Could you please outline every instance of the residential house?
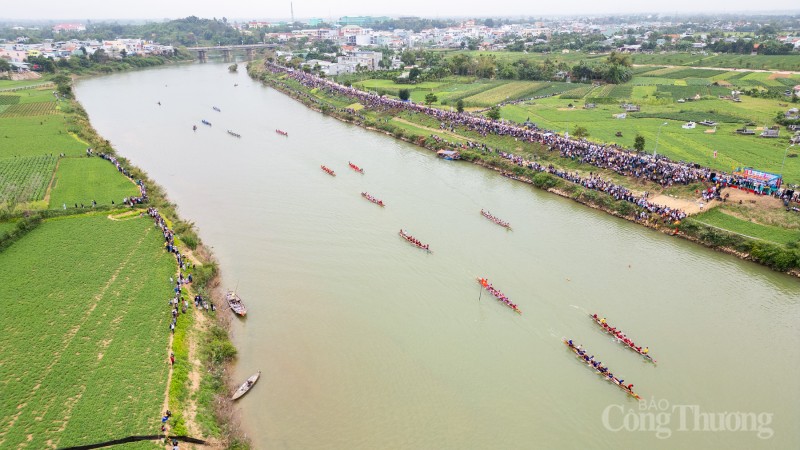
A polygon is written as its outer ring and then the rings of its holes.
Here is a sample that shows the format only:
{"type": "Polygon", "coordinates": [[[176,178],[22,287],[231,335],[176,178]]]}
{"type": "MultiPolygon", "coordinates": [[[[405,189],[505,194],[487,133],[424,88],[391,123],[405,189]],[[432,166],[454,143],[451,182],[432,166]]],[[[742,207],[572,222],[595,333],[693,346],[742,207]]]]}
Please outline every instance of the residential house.
{"type": "Polygon", "coordinates": [[[58,24],[52,27],[52,31],[55,33],[68,32],[78,32],[85,31],[86,27],[82,24],[76,23],[65,23],[63,24],[58,24]]]}

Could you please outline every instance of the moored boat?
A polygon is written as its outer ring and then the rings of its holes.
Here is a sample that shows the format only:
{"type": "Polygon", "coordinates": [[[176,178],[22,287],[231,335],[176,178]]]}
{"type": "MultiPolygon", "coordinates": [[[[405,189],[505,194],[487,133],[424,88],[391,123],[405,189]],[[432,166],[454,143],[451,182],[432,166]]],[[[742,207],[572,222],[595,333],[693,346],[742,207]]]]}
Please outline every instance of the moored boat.
{"type": "Polygon", "coordinates": [[[415,246],[428,252],[429,254],[433,252],[429,249],[429,244],[424,244],[420,241],[408,233],[407,234],[402,228],[399,232],[399,235],[405,240],[415,246]]]}
{"type": "Polygon", "coordinates": [[[356,165],[350,162],[348,162],[349,167],[355,171],[358,172],[362,174],[364,173],[364,170],[356,165]]]}
{"type": "Polygon", "coordinates": [[[241,385],[239,387],[234,393],[231,400],[236,400],[246,394],[254,385],[260,377],[261,371],[258,371],[257,373],[251,376],[241,385]]]}
{"type": "Polygon", "coordinates": [[[633,384],[626,386],[624,385],[622,380],[614,376],[607,367],[603,366],[599,361],[594,360],[594,356],[586,356],[587,352],[579,347],[582,347],[580,345],[576,346],[572,341],[562,337],[562,342],[571,350],[580,361],[595,371],[605,379],[618,387],[626,393],[639,401],[642,398],[632,390],[633,384]]]}
{"type": "Polygon", "coordinates": [[[323,165],[320,166],[323,171],[332,176],[336,176],[334,171],[331,169],[323,165]]]}
{"type": "Polygon", "coordinates": [[[386,207],[382,200],[380,200],[376,198],[365,192],[361,192],[361,196],[373,203],[382,207],[386,207]]]}
{"type": "Polygon", "coordinates": [[[492,286],[492,285],[486,278],[482,278],[478,277],[476,279],[482,287],[488,291],[491,294],[499,301],[503,303],[510,308],[519,314],[523,314],[521,311],[515,303],[511,302],[509,298],[504,294],[492,286]]]}
{"type": "Polygon", "coordinates": [[[225,298],[229,305],[231,310],[236,314],[240,316],[245,316],[247,312],[246,308],[241,299],[236,292],[232,291],[227,291],[225,298]]]}
{"type": "Polygon", "coordinates": [[[589,314],[590,318],[603,329],[602,330],[611,335],[621,344],[645,358],[646,360],[655,364],[658,362],[649,355],[649,348],[638,346],[621,331],[613,327],[606,323],[605,318],[598,317],[598,314],[589,314]]]}
{"type": "Polygon", "coordinates": [[[496,224],[511,230],[510,224],[494,216],[489,212],[482,209],[481,210],[481,214],[488,219],[496,224]]]}

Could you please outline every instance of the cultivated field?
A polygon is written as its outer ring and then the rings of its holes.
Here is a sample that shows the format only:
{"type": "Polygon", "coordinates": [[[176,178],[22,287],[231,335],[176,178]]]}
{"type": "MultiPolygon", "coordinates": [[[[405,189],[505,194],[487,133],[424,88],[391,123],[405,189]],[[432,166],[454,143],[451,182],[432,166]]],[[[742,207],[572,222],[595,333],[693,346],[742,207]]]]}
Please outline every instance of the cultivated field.
{"type": "Polygon", "coordinates": [[[747,55],[723,54],[715,55],[711,53],[704,55],[700,53],[686,53],[670,52],[668,53],[642,54],[632,54],[634,64],[672,65],[720,68],[751,69],[800,71],[800,58],[796,55],[747,55]]]}
{"type": "Polygon", "coordinates": [[[21,203],[43,199],[57,162],[57,157],[48,155],[12,158],[0,158],[0,205],[13,201],[17,203],[21,203]]]}
{"type": "Polygon", "coordinates": [[[62,208],[65,203],[68,207],[72,207],[76,204],[90,206],[93,200],[102,205],[120,204],[125,197],[138,195],[139,190],[128,178],[120,174],[110,162],[97,157],[62,158],[57,169],[50,196],[50,209],[62,208]]]}
{"type": "Polygon", "coordinates": [[[19,156],[36,156],[48,154],[57,155],[62,152],[68,155],[79,155],[84,154],[87,146],[73,137],[67,130],[67,124],[63,115],[57,114],[48,116],[0,118],[0,158],[19,156]]]}
{"type": "MultiPolygon", "coordinates": [[[[154,434],[158,431],[168,369],[166,358],[169,318],[166,303],[171,294],[169,279],[175,268],[174,260],[164,252],[160,234],[148,218],[111,221],[103,215],[90,215],[46,222],[0,254],[0,298],[5,299],[0,317],[0,379],[4,381],[0,403],[0,448],[44,449],[90,443],[139,434],[154,434]]],[[[144,444],[139,448],[152,448],[152,444],[144,444]]]]}
{"type": "Polygon", "coordinates": [[[492,88],[471,96],[464,98],[465,105],[474,106],[481,106],[488,107],[505,101],[528,97],[532,96],[538,90],[546,84],[539,82],[517,81],[512,81],[492,88]]]}

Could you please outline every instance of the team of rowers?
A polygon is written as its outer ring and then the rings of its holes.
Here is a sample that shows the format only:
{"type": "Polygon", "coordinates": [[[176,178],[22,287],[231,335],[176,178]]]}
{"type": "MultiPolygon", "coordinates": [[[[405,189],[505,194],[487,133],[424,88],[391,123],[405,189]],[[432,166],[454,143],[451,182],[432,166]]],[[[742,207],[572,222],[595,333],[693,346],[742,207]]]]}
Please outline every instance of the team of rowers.
{"type": "Polygon", "coordinates": [[[575,345],[571,339],[569,340],[564,340],[566,344],[576,355],[580,359],[589,366],[596,370],[598,374],[602,375],[606,379],[612,382],[631,395],[638,399],[640,397],[633,392],[633,384],[624,385],[624,379],[615,377],[613,373],[599,361],[595,360],[594,355],[590,355],[584,350],[583,350],[581,345],[575,345]]]}
{"type": "Polygon", "coordinates": [[[502,220],[494,216],[489,212],[482,209],[481,210],[481,214],[488,219],[493,222],[503,227],[507,228],[511,228],[509,223],[502,220]]]}
{"type": "Polygon", "coordinates": [[[348,162],[349,167],[355,171],[356,171],[363,174],[364,172],[364,170],[356,165],[350,162],[348,162]]]}
{"type": "Polygon", "coordinates": [[[331,169],[323,165],[320,166],[323,171],[332,176],[335,176],[335,172],[331,169]]]}
{"type": "Polygon", "coordinates": [[[208,121],[204,119],[200,121],[202,122],[201,123],[208,126],[209,126],[213,125],[208,121]]]}
{"type": "Polygon", "coordinates": [[[638,346],[621,331],[607,324],[605,317],[600,318],[597,314],[592,314],[591,316],[594,321],[599,325],[608,333],[614,336],[619,341],[632,350],[640,354],[649,360],[654,361],[649,355],[649,348],[638,346]]]}
{"type": "Polygon", "coordinates": [[[362,192],[361,195],[365,198],[371,202],[383,207],[386,205],[382,202],[383,201],[376,198],[365,192],[362,192]]]}
{"type": "Polygon", "coordinates": [[[493,287],[491,283],[489,283],[487,279],[483,278],[478,278],[479,283],[498,300],[504,303],[511,308],[516,312],[520,314],[522,313],[516,304],[510,301],[508,297],[500,291],[493,287]]]}
{"type": "Polygon", "coordinates": [[[227,133],[235,137],[240,138],[241,138],[241,135],[230,130],[227,130],[227,133]]]}
{"type": "Polygon", "coordinates": [[[221,109],[215,106],[213,106],[212,109],[218,112],[221,112],[221,109]]]}
{"type": "Polygon", "coordinates": [[[403,229],[400,229],[399,234],[402,237],[407,241],[413,244],[419,248],[423,249],[430,252],[429,246],[428,244],[424,244],[420,241],[404,231],[403,229]]]}
{"type": "Polygon", "coordinates": [[[281,135],[289,137],[288,136],[288,132],[278,129],[276,129],[275,132],[281,135]]]}

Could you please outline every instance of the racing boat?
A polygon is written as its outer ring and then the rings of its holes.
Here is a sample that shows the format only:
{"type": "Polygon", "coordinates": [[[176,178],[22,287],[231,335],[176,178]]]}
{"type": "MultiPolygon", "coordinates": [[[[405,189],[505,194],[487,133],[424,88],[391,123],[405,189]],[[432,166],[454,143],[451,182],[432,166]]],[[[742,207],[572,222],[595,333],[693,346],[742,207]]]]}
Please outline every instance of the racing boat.
{"type": "Polygon", "coordinates": [[[593,359],[586,359],[586,351],[579,348],[581,346],[575,346],[572,341],[562,337],[562,342],[572,351],[579,360],[594,370],[595,370],[597,374],[602,375],[606,380],[611,382],[629,395],[638,400],[642,399],[639,395],[633,392],[632,387],[633,385],[626,386],[607,369],[600,365],[604,370],[602,371],[595,367],[593,359]]]}
{"type": "Polygon", "coordinates": [[[510,301],[510,299],[504,294],[495,288],[490,284],[486,278],[481,278],[479,277],[475,279],[479,282],[479,284],[491,294],[499,301],[505,304],[513,310],[519,314],[522,314],[521,310],[519,309],[517,305],[510,301]]]}
{"type": "Polygon", "coordinates": [[[405,240],[413,245],[430,253],[433,252],[429,249],[429,245],[421,243],[420,241],[412,236],[401,229],[398,234],[405,240]]]}
{"type": "Polygon", "coordinates": [[[649,354],[649,348],[645,347],[636,346],[631,339],[627,337],[624,333],[606,323],[604,318],[598,317],[598,314],[589,314],[590,318],[597,324],[607,333],[612,335],[617,341],[626,347],[642,356],[648,361],[654,363],[658,363],[649,354]]]}

